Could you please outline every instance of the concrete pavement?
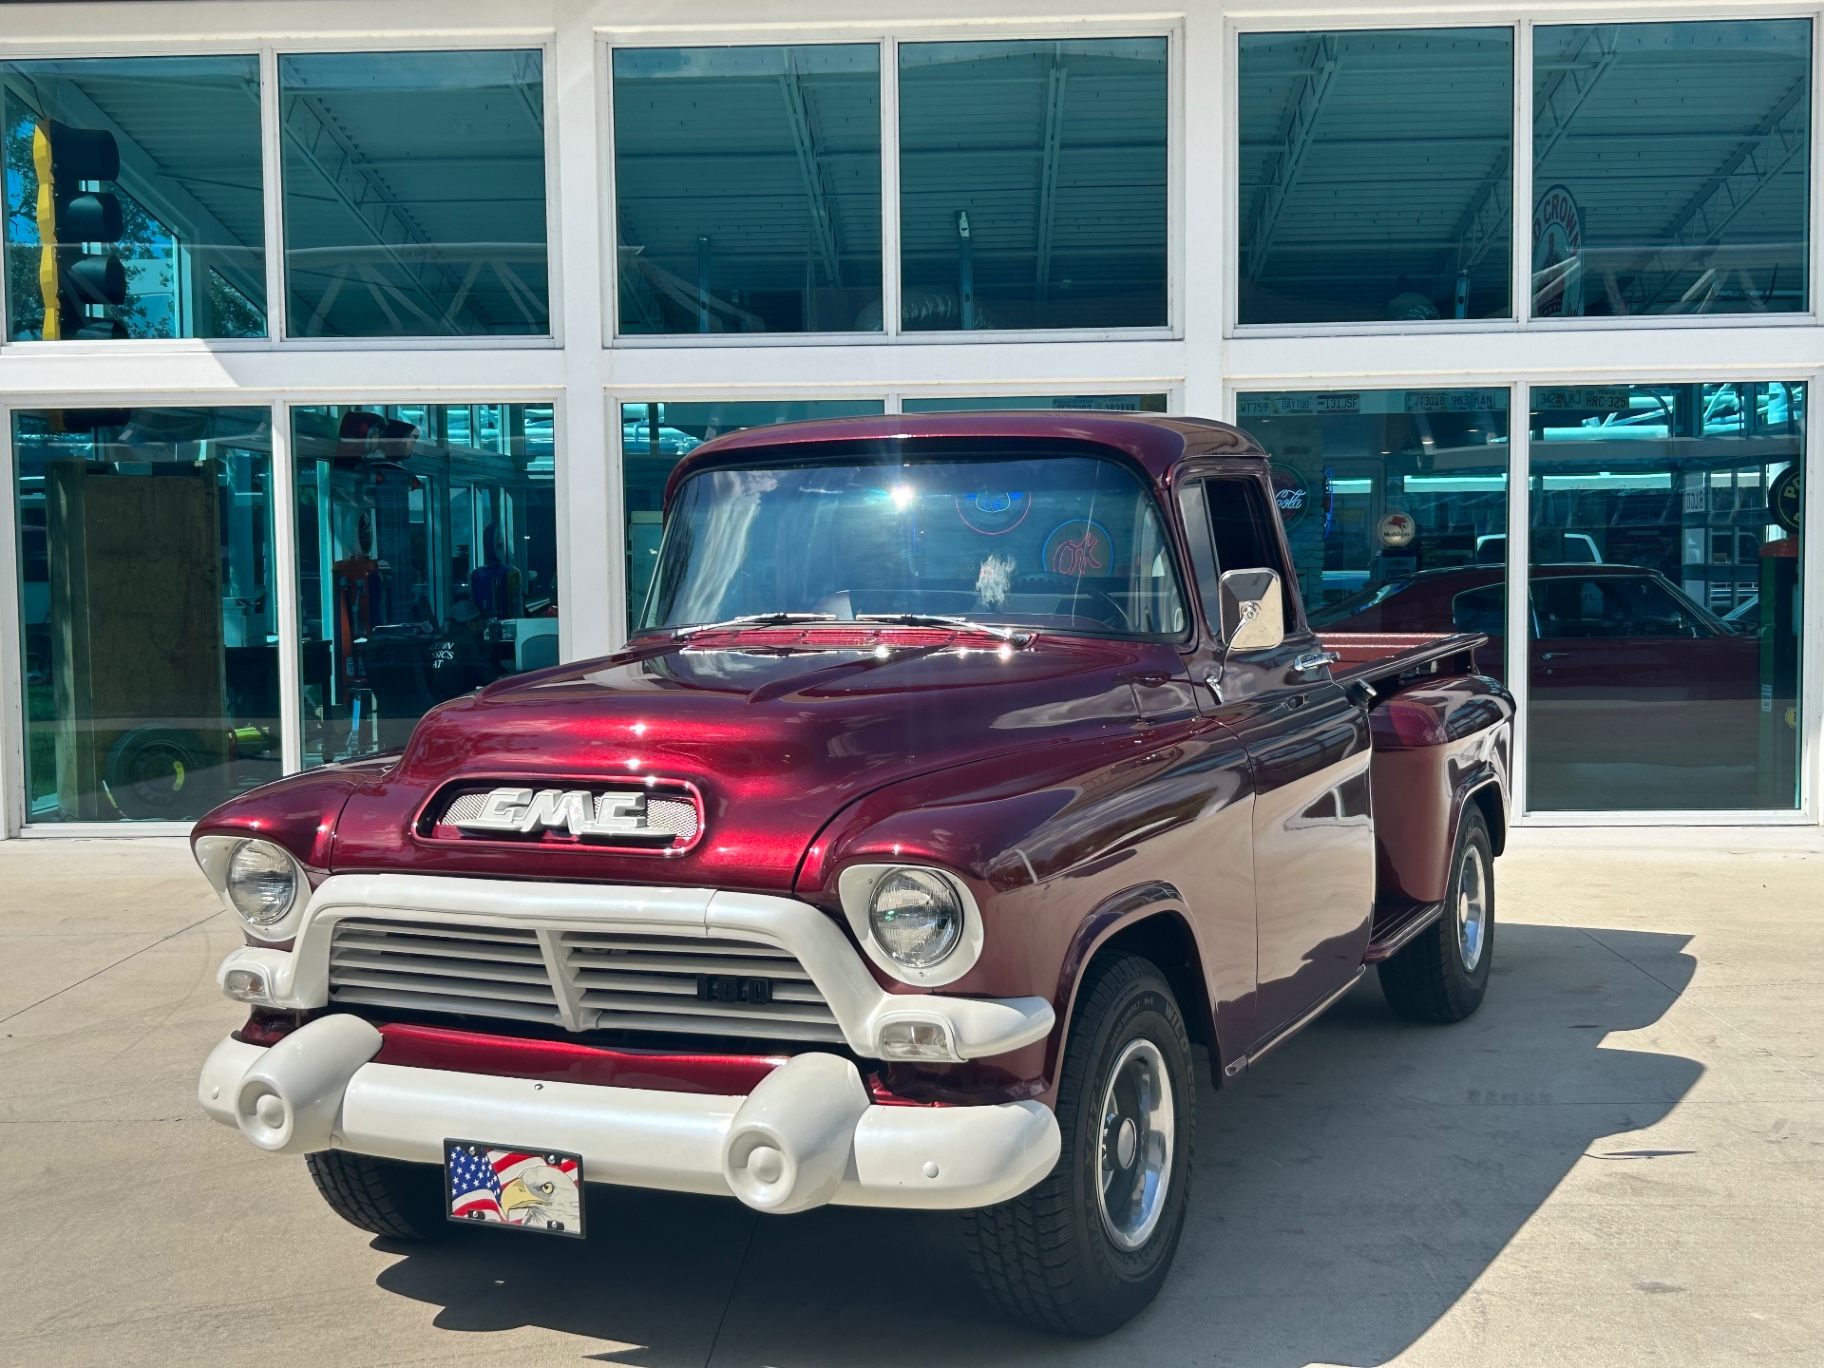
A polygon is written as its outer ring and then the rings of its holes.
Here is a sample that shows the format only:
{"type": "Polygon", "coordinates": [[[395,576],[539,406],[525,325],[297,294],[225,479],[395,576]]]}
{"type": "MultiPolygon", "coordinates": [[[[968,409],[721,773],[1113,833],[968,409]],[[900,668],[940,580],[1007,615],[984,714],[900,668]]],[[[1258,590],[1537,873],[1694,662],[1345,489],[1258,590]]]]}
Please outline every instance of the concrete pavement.
{"type": "Polygon", "coordinates": [[[1812,1363],[1824,1350],[1824,853],[1816,836],[1529,831],[1500,863],[1495,979],[1483,1012],[1456,1028],[1415,1027],[1391,1019],[1370,976],[1357,992],[1236,1087],[1202,1091],[1193,1212],[1171,1281],[1149,1313],[1100,1343],[1062,1342],[1003,1322],[974,1295],[950,1220],[838,1209],[763,1219],[732,1202],[592,1189],[585,1245],[501,1232],[463,1232],[446,1244],[416,1249],[375,1240],[338,1221],[317,1199],[300,1160],[266,1156],[203,1117],[193,1097],[197,1065],[240,1015],[213,987],[214,964],[240,939],[175,841],[0,844],[0,1150],[10,1194],[0,1221],[0,1361],[35,1365],[440,1363],[694,1365],[1004,1364],[1464,1365],[1812,1363]]]}

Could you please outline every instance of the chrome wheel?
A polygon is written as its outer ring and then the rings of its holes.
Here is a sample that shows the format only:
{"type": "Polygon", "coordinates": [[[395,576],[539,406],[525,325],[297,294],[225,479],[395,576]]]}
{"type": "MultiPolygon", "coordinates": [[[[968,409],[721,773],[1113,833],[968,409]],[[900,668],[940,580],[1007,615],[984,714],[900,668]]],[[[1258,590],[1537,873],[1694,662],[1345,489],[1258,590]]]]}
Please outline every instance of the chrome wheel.
{"type": "Polygon", "coordinates": [[[1473,842],[1465,846],[1458,879],[1456,914],[1459,947],[1464,970],[1473,974],[1480,962],[1487,939],[1488,923],[1488,872],[1481,848],[1473,842]]]}
{"type": "Polygon", "coordinates": [[[1101,1108],[1101,1134],[1096,1163],[1099,1207],[1103,1223],[1112,1241],[1125,1250],[1139,1249],[1153,1233],[1165,1208],[1172,1166],[1175,1129],[1175,1113],[1171,1083],[1161,1051],[1150,1039],[1132,1040],[1119,1055],[1111,1069],[1101,1108]]]}

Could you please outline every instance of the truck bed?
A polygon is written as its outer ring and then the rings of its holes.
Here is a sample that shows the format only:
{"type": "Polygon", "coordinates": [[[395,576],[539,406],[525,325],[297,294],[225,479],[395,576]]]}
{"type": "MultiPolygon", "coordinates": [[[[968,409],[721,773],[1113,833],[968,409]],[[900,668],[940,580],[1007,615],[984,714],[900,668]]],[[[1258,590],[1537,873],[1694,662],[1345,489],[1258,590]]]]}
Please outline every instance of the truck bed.
{"type": "MultiPolygon", "coordinates": [[[[1504,795],[1510,762],[1512,702],[1499,684],[1477,673],[1474,652],[1488,640],[1484,634],[1336,633],[1319,633],[1324,646],[1338,655],[1331,677],[1346,688],[1355,689],[1368,713],[1373,752],[1370,775],[1377,858],[1376,895],[1369,962],[1386,959],[1442,914],[1457,816],[1468,794],[1481,786],[1504,795]]],[[[1486,810],[1497,853],[1505,840],[1499,817],[1505,804],[1490,804],[1486,810]]]]}
{"type": "Polygon", "coordinates": [[[1373,633],[1319,632],[1320,642],[1340,657],[1331,674],[1338,683],[1366,682],[1381,692],[1384,684],[1413,681],[1430,676],[1476,673],[1475,650],[1489,640],[1484,633],[1466,633],[1441,636],[1419,633],[1373,633]]]}

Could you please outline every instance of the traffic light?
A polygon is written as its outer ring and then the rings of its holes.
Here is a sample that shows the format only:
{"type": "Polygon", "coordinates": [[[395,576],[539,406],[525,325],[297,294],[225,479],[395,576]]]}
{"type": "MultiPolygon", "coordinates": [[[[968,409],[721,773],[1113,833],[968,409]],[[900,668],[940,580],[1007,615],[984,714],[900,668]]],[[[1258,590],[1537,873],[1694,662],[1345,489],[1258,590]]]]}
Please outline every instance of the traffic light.
{"type": "Polygon", "coordinates": [[[121,262],[110,248],[123,234],[120,198],[100,186],[119,176],[119,150],[114,136],[107,131],[78,129],[47,119],[36,124],[33,145],[38,184],[37,219],[41,247],[39,283],[44,306],[43,339],[125,338],[126,326],[108,312],[126,302],[126,278],[121,262]]]}

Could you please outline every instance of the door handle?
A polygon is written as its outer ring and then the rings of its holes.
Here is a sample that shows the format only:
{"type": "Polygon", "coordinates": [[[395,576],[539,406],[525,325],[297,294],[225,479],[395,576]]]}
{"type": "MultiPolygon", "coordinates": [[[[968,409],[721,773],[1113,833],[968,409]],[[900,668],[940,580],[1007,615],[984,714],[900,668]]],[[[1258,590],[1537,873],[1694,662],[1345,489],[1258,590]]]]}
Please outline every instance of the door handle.
{"type": "Polygon", "coordinates": [[[1290,667],[1294,673],[1310,673],[1340,660],[1340,655],[1335,651],[1322,650],[1306,653],[1296,658],[1290,667]]]}

